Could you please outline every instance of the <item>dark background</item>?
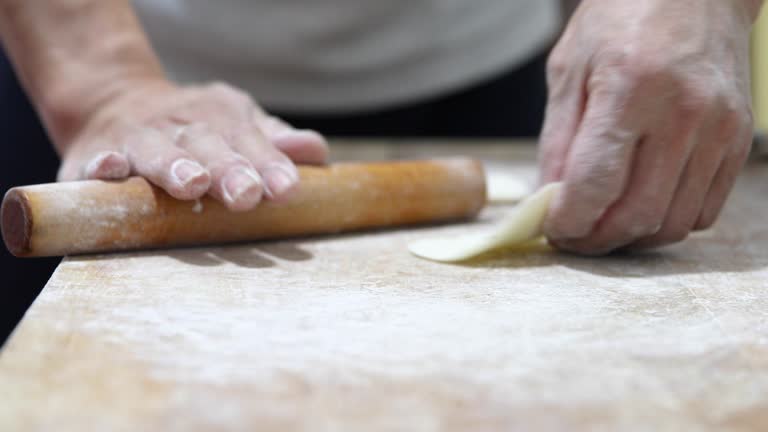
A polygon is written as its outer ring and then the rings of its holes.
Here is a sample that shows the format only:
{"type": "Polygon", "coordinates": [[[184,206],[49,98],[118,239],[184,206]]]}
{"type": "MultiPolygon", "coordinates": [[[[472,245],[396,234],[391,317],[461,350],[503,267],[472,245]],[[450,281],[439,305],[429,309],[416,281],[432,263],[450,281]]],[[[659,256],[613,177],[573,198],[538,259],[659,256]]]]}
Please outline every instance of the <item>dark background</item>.
{"type": "MultiPolygon", "coordinates": [[[[0,125],[2,133],[0,143],[0,193],[4,194],[11,186],[54,182],[59,161],[33,110],[19,86],[6,59],[0,55],[0,125]]],[[[0,307],[0,345],[4,342],[9,333],[45,284],[60,260],[57,258],[28,260],[16,259],[2,246],[0,250],[0,307]]]]}

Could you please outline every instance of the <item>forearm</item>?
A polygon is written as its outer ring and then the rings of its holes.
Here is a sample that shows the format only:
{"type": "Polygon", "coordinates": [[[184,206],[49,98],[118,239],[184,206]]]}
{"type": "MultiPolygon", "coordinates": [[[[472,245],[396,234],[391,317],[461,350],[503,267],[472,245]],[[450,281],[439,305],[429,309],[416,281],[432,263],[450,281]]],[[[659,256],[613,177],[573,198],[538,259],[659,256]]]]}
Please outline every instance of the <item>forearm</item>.
{"type": "Polygon", "coordinates": [[[68,142],[78,130],[82,122],[115,92],[132,80],[163,76],[163,71],[150,46],[128,0],[0,0],[0,37],[28,94],[36,107],[54,141],[59,144],[68,142]]]}

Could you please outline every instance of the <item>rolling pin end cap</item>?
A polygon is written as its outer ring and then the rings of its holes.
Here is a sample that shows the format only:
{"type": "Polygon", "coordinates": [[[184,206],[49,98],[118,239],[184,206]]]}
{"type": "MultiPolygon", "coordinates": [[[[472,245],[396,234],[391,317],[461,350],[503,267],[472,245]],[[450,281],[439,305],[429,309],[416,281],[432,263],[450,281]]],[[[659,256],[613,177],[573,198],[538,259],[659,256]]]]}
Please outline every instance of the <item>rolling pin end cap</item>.
{"type": "Polygon", "coordinates": [[[30,244],[32,225],[29,206],[27,200],[22,194],[12,188],[7,192],[2,204],[0,211],[0,217],[2,230],[2,234],[6,247],[14,256],[21,257],[28,255],[30,251],[30,244]]]}

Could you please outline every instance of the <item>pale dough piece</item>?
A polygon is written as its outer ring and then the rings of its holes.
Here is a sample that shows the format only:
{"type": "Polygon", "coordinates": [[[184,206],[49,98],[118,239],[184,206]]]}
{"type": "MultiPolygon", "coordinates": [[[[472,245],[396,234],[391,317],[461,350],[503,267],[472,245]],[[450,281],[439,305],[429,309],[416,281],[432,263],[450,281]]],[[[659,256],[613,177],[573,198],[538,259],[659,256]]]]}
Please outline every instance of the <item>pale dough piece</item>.
{"type": "Polygon", "coordinates": [[[551,200],[561,188],[561,183],[553,183],[543,187],[516,206],[508,216],[491,228],[448,238],[438,238],[418,240],[409,245],[409,250],[417,256],[435,261],[450,262],[462,261],[496,249],[519,246],[529,242],[541,236],[541,228],[551,200]]]}

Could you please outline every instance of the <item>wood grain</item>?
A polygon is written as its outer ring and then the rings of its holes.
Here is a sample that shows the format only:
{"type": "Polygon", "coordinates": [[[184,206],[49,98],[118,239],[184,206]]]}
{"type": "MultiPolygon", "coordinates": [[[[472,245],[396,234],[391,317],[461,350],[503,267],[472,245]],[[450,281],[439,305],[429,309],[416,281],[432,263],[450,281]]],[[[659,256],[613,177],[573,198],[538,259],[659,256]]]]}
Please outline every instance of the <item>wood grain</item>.
{"type": "MultiPolygon", "coordinates": [[[[523,431],[544,430],[765,431],[768,424],[768,224],[768,171],[764,164],[747,166],[722,217],[713,230],[697,234],[684,243],[652,253],[595,259],[561,255],[545,249],[522,255],[492,255],[459,267],[416,259],[406,252],[406,242],[426,236],[460,234],[467,224],[210,248],[66,258],[0,355],[0,430],[17,431],[210,431],[523,431]]],[[[394,157],[464,153],[509,165],[511,169],[529,172],[534,162],[533,147],[503,143],[425,144],[403,143],[399,147],[354,145],[351,151],[394,157]]],[[[491,206],[473,224],[487,224],[502,215],[508,208],[491,206]]],[[[346,146],[336,145],[337,158],[344,159],[346,146]]]]}

